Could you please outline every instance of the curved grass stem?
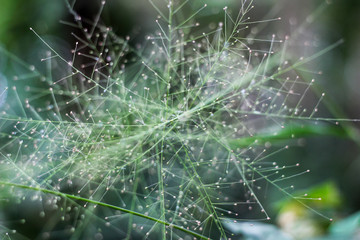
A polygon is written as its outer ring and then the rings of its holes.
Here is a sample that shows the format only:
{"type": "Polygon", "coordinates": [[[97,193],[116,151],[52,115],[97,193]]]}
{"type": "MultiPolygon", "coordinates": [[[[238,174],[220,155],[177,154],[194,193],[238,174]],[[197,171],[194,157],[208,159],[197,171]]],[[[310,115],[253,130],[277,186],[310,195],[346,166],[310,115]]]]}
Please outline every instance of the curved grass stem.
{"type": "Polygon", "coordinates": [[[54,195],[69,199],[82,201],[100,206],[109,208],[133,215],[133,216],[137,216],[164,225],[184,232],[200,239],[209,239],[209,238],[197,233],[190,230],[186,229],[181,226],[177,225],[149,216],[124,208],[109,204],[85,198],[82,197],[55,191],[38,187],[33,187],[25,185],[0,181],[0,185],[4,185],[19,188],[30,190],[39,191],[43,193],[45,193],[54,195]]]}

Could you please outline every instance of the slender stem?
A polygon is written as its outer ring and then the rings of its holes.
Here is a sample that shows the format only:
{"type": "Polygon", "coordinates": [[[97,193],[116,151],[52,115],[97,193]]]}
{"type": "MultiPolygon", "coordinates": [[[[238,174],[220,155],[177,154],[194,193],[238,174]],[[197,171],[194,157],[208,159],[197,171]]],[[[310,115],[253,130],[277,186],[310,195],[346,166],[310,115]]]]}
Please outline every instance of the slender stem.
{"type": "Polygon", "coordinates": [[[30,190],[39,191],[41,192],[59,196],[64,198],[68,198],[70,199],[83,201],[97,205],[121,211],[127,213],[149,220],[168,226],[199,238],[202,239],[209,239],[209,238],[197,233],[190,230],[186,229],[181,226],[169,223],[153,217],[149,216],[127,209],[123,208],[113,205],[97,201],[85,198],[82,197],[55,191],[38,187],[33,187],[25,185],[7,182],[5,181],[0,181],[0,185],[3,185],[30,190]]]}

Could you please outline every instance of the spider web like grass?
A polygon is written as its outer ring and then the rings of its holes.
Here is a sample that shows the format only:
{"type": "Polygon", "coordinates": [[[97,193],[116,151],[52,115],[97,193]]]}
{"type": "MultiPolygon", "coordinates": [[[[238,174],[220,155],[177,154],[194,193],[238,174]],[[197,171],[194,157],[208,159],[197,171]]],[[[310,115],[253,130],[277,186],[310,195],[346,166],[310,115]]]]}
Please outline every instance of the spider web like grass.
{"type": "MultiPolygon", "coordinates": [[[[305,124],[316,122],[335,122],[347,119],[323,118],[316,116],[325,94],[321,94],[315,103],[305,101],[311,93],[314,81],[307,81],[298,74],[306,64],[335,47],[338,43],[310,56],[295,60],[287,55],[287,48],[290,38],[280,39],[274,34],[268,39],[246,35],[248,28],[255,24],[263,24],[269,21],[250,21],[247,15],[252,8],[252,1],[245,2],[237,15],[233,16],[224,7],[224,22],[208,33],[202,33],[196,21],[197,14],[205,9],[206,5],[187,15],[180,10],[191,2],[189,0],[178,6],[170,1],[167,14],[154,4],[160,16],[156,21],[160,31],[147,37],[140,47],[132,47],[130,38],[120,38],[108,27],[102,25],[99,21],[104,2],[94,22],[81,18],[68,2],[69,11],[74,15],[75,23],[63,22],[81,31],[83,36],[73,35],[77,40],[70,60],[64,57],[32,29],[35,34],[49,49],[42,60],[46,67],[46,73],[42,73],[9,53],[8,55],[29,71],[24,75],[16,76],[17,80],[43,81],[44,87],[26,87],[32,97],[23,101],[15,88],[9,90],[9,95],[14,101],[5,106],[5,111],[0,115],[3,144],[1,148],[1,184],[9,199],[19,199],[25,203],[27,198],[50,205],[39,214],[47,220],[43,232],[57,233],[72,239],[105,234],[103,229],[110,228],[122,238],[181,239],[188,235],[198,238],[225,238],[232,235],[223,226],[223,221],[271,220],[263,205],[264,185],[270,185],[306,207],[306,199],[291,195],[292,188],[282,182],[310,172],[305,169],[291,175],[281,174],[286,170],[300,167],[299,163],[282,166],[268,159],[288,149],[290,145],[272,146],[273,139],[288,140],[317,131],[305,124]],[[62,68],[61,77],[52,73],[54,68],[62,68]],[[44,103],[38,101],[44,97],[51,100],[44,103]]],[[[331,133],[339,135],[345,134],[337,129],[331,133]]]]}

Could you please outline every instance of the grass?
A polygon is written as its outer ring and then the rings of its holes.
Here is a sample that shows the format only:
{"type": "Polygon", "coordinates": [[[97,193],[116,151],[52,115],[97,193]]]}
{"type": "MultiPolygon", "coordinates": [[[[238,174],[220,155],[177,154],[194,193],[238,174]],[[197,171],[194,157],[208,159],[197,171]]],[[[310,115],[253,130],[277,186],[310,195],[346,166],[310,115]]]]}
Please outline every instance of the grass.
{"type": "MultiPolygon", "coordinates": [[[[225,221],[271,220],[263,203],[267,186],[277,189],[287,197],[292,197],[305,207],[307,199],[291,195],[293,187],[286,182],[309,172],[298,164],[281,165],[269,159],[292,146],[292,139],[312,135],[331,135],[348,137],[347,129],[337,126],[338,122],[354,120],[318,116],[326,95],[319,91],[317,101],[306,101],[316,95],[315,82],[300,76],[308,64],[337,46],[339,42],[316,53],[299,59],[290,55],[288,48],[294,40],[287,36],[270,35],[269,39],[252,34],[249,30],[253,25],[262,26],[270,21],[252,21],[248,17],[253,1],[243,3],[237,14],[231,14],[227,8],[223,9],[224,21],[204,33],[196,20],[199,13],[206,10],[206,5],[191,13],[182,10],[192,3],[184,0],[179,6],[169,0],[167,12],[150,0],[160,17],[155,22],[159,30],[154,34],[148,35],[141,46],[135,47],[129,37],[121,38],[100,22],[104,1],[94,22],[82,18],[74,11],[74,4],[66,3],[76,22],[67,24],[82,32],[82,35],[72,34],[78,40],[69,57],[65,57],[33,29],[34,34],[49,49],[40,60],[45,67],[43,72],[21,60],[4,49],[0,50],[25,69],[23,74],[14,77],[18,81],[26,80],[29,86],[25,88],[30,97],[24,100],[16,87],[8,90],[8,101],[1,115],[1,175],[0,182],[4,208],[13,206],[13,201],[27,210],[34,201],[40,213],[34,220],[39,219],[38,232],[30,233],[20,229],[28,222],[1,224],[3,237],[10,239],[39,238],[43,236],[67,239],[105,238],[143,239],[183,239],[190,236],[199,239],[225,239],[233,235],[224,226],[225,221]],[[301,169],[296,173],[286,175],[286,170],[301,169]],[[11,232],[11,226],[17,227],[20,231],[11,232]]],[[[331,219],[312,208],[308,209],[326,218],[331,219]]]]}

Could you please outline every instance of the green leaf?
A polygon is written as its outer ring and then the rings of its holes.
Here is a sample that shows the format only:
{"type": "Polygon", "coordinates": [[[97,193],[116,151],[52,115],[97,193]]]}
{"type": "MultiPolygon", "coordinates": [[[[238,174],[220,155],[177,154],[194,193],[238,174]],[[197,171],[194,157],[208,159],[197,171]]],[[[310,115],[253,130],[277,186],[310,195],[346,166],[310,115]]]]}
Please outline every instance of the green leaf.
{"type": "Polygon", "coordinates": [[[291,125],[277,131],[273,132],[269,132],[254,136],[250,137],[239,138],[234,140],[229,140],[230,147],[244,147],[255,144],[256,145],[262,145],[268,142],[279,142],[284,141],[288,142],[290,139],[294,139],[308,137],[325,135],[326,136],[347,137],[346,133],[341,127],[325,124],[320,124],[318,125],[311,124],[307,125],[291,125]]]}
{"type": "Polygon", "coordinates": [[[356,233],[360,234],[360,212],[358,212],[340,221],[335,222],[331,225],[330,229],[330,233],[333,235],[341,235],[343,236],[348,235],[350,236],[356,233]]]}

